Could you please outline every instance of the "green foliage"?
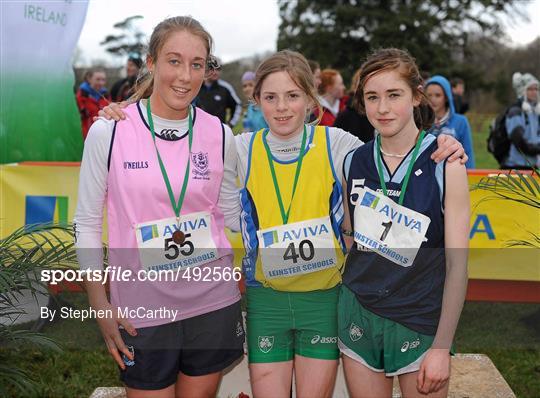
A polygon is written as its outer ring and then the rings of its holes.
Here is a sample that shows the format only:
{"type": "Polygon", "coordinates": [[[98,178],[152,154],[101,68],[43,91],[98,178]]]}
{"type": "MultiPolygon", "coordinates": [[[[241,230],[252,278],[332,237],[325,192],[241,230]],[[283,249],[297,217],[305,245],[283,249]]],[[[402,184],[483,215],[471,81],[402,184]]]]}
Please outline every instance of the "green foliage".
{"type": "MultiPolygon", "coordinates": [[[[10,319],[14,319],[26,313],[19,303],[24,292],[31,292],[37,302],[37,296],[43,289],[40,279],[40,270],[49,267],[61,268],[74,266],[76,262],[76,256],[71,228],[66,225],[41,224],[22,227],[0,241],[0,316],[3,320],[0,324],[0,347],[19,349],[31,346],[44,350],[59,351],[59,346],[50,338],[39,333],[14,327],[10,319]]],[[[0,396],[6,396],[8,389],[24,395],[36,394],[36,384],[29,374],[16,365],[2,361],[0,365],[0,396]]]]}
{"type": "Polygon", "coordinates": [[[116,56],[123,57],[133,54],[135,54],[141,57],[146,47],[144,43],[146,39],[146,35],[140,28],[136,26],[136,22],[144,17],[140,15],[134,15],[136,16],[131,16],[113,25],[113,27],[121,32],[117,34],[107,35],[100,45],[105,46],[106,51],[116,56]]]}
{"type": "Polygon", "coordinates": [[[511,0],[480,0],[458,1],[436,0],[342,0],[334,2],[323,0],[279,0],[281,21],[278,39],[278,49],[289,48],[301,52],[307,57],[319,61],[322,67],[330,66],[340,69],[345,77],[350,77],[371,49],[393,46],[409,50],[416,58],[420,68],[424,70],[450,74],[456,69],[451,60],[458,61],[465,56],[464,52],[470,32],[475,29],[486,35],[501,36],[502,32],[499,15],[519,11],[521,5],[511,0]]]}

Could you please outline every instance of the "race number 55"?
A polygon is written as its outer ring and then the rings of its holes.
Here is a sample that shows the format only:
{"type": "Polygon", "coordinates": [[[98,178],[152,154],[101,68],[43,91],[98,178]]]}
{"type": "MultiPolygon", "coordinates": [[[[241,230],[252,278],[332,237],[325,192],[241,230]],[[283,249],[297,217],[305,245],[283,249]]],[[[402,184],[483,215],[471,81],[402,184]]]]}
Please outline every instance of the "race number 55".
{"type": "Polygon", "coordinates": [[[178,245],[174,242],[172,237],[164,240],[164,244],[165,256],[167,259],[172,260],[176,259],[181,254],[184,256],[190,256],[194,251],[194,246],[192,242],[187,239],[191,237],[191,233],[185,234],[185,238],[184,242],[178,245]]]}

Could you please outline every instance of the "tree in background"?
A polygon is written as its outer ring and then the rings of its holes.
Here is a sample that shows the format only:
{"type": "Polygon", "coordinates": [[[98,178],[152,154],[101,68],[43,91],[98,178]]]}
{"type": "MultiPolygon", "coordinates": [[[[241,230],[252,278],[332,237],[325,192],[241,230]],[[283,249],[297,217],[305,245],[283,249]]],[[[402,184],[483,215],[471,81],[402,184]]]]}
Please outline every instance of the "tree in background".
{"type": "Polygon", "coordinates": [[[487,36],[500,37],[504,35],[500,18],[504,15],[523,17],[522,4],[511,0],[477,0],[459,1],[437,0],[342,0],[331,2],[324,0],[279,0],[281,23],[279,28],[278,49],[287,48],[302,52],[306,57],[316,60],[324,67],[331,66],[342,71],[343,75],[350,78],[355,70],[370,51],[380,47],[396,47],[406,49],[415,57],[420,68],[426,71],[434,71],[450,76],[461,74],[467,81],[468,73],[464,60],[467,56],[468,35],[476,29],[487,36]]]}
{"type": "Polygon", "coordinates": [[[113,25],[114,28],[118,29],[121,33],[114,35],[107,35],[100,45],[105,46],[106,51],[116,56],[122,57],[126,57],[130,55],[137,54],[140,58],[145,50],[146,46],[144,43],[146,40],[146,35],[136,24],[136,22],[144,17],[140,15],[135,15],[129,17],[124,20],[113,25]]]}

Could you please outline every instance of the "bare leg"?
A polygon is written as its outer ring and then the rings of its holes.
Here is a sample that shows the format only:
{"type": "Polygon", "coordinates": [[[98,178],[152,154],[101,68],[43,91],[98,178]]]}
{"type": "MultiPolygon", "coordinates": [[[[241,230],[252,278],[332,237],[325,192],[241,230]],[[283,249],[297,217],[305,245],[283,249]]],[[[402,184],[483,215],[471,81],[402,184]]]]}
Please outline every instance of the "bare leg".
{"type": "Polygon", "coordinates": [[[189,376],[180,372],[179,375],[175,390],[176,394],[176,398],[213,398],[216,396],[222,376],[222,371],[200,376],[189,376]]]}
{"type": "Polygon", "coordinates": [[[175,384],[160,390],[143,390],[126,387],[127,397],[128,398],[175,398],[175,384]]]}
{"type": "Polygon", "coordinates": [[[328,398],[332,397],[335,383],[338,365],[338,360],[329,360],[310,358],[297,355],[295,357],[294,369],[296,380],[296,394],[297,398],[308,398],[313,397],[328,398]]]}
{"type": "Polygon", "coordinates": [[[402,393],[402,398],[442,398],[447,397],[448,393],[449,383],[448,381],[439,391],[432,393],[426,395],[417,391],[417,382],[418,372],[413,372],[405,374],[399,376],[399,382],[402,393]]]}
{"type": "Polygon", "coordinates": [[[249,365],[251,385],[254,398],[289,398],[292,384],[293,362],[293,361],[266,363],[254,363],[249,365]]]}
{"type": "Polygon", "coordinates": [[[391,398],[392,394],[393,378],[385,376],[384,372],[375,372],[359,362],[343,354],[343,362],[345,378],[349,392],[351,398],[391,398]]]}

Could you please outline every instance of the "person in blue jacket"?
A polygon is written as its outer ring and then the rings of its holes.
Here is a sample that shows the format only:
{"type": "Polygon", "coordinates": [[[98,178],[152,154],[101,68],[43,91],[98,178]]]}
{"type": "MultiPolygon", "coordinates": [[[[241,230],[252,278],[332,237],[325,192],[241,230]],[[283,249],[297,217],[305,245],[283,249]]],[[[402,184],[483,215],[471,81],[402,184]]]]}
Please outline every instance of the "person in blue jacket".
{"type": "Polygon", "coordinates": [[[540,103],[538,94],[539,84],[538,80],[532,75],[528,73],[522,74],[517,72],[512,75],[512,83],[518,99],[507,111],[505,120],[507,133],[511,143],[511,145],[507,156],[503,163],[502,168],[511,169],[529,169],[534,166],[540,167],[540,103]]]}
{"type": "Polygon", "coordinates": [[[436,75],[427,80],[425,90],[435,114],[435,122],[433,126],[429,131],[432,135],[447,134],[453,136],[462,144],[466,153],[469,158],[466,164],[466,169],[471,169],[475,168],[475,164],[472,143],[472,136],[470,126],[467,117],[456,113],[450,83],[446,78],[440,75],[436,75]]]}
{"type": "Polygon", "coordinates": [[[268,125],[265,120],[262,111],[253,99],[253,93],[255,85],[255,80],[256,76],[254,72],[250,71],[246,71],[242,77],[242,89],[244,94],[248,101],[247,107],[243,119],[243,128],[244,132],[256,132],[264,128],[268,128],[268,125]]]}

